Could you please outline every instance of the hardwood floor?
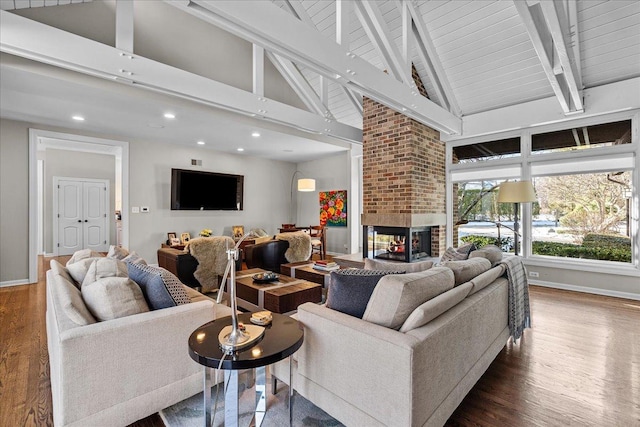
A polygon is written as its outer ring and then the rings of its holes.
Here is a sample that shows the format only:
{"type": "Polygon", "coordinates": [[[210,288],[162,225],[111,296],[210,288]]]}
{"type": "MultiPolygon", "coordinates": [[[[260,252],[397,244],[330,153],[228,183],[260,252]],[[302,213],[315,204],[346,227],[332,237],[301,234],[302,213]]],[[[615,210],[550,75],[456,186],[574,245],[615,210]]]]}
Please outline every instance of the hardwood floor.
{"type": "MultiPolygon", "coordinates": [[[[640,302],[550,289],[532,286],[530,290],[533,321],[533,328],[526,331],[519,345],[508,344],[450,418],[446,426],[640,426],[640,302]]],[[[38,284],[0,288],[0,426],[53,426],[45,324],[45,268],[41,268],[38,284]]],[[[156,413],[133,425],[137,427],[160,427],[164,425],[156,413]]]]}

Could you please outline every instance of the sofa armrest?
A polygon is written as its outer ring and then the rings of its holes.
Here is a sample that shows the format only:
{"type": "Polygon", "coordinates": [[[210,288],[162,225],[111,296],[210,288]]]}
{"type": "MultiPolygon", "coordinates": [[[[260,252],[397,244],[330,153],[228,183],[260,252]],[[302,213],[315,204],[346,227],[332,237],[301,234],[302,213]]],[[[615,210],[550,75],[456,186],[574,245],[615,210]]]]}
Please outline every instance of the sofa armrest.
{"type": "Polygon", "coordinates": [[[58,346],[56,357],[58,366],[52,368],[52,381],[58,382],[59,397],[64,408],[75,408],[64,413],[65,420],[60,420],[63,425],[76,421],[122,402],[161,388],[201,371],[201,366],[192,360],[188,353],[188,337],[196,328],[214,319],[215,303],[205,300],[75,328],[64,330],[52,344],[58,346]],[[99,392],[99,398],[87,398],[99,392]]]}
{"type": "Polygon", "coordinates": [[[316,304],[307,303],[298,307],[298,320],[304,325],[305,335],[303,344],[298,354],[298,374],[313,382],[378,420],[385,425],[409,425],[411,414],[411,393],[413,353],[414,348],[419,342],[417,338],[356,318],[316,304]],[[365,393],[353,393],[353,387],[368,391],[365,393]]]}

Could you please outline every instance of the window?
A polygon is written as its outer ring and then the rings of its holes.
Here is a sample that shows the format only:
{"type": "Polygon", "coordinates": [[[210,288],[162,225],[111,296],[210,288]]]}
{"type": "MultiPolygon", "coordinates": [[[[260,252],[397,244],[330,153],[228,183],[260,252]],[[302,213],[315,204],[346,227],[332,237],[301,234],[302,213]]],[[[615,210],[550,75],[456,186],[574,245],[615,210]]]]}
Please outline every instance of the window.
{"type": "Polygon", "coordinates": [[[563,130],[532,135],[532,153],[537,154],[555,152],[572,151],[606,147],[631,143],[631,120],[622,121],[616,122],[563,130]]]}
{"type": "Polygon", "coordinates": [[[632,120],[620,115],[618,121],[591,125],[588,120],[575,121],[576,125],[572,128],[558,130],[558,125],[549,125],[556,130],[528,135],[530,130],[525,131],[518,137],[451,147],[451,160],[448,177],[452,194],[450,208],[453,244],[458,246],[464,242],[473,242],[477,245],[496,244],[507,252],[514,251],[514,228],[513,205],[497,203],[498,185],[505,180],[532,179],[539,202],[524,205],[520,215],[522,253],[528,256],[553,257],[554,261],[617,263],[629,264],[638,267],[640,255],[635,250],[638,208],[634,207],[633,200],[638,198],[637,171],[638,142],[632,139],[632,120]],[[510,161],[492,162],[486,160],[511,156],[510,161]]]}
{"type": "Polygon", "coordinates": [[[453,155],[454,163],[473,163],[483,161],[520,156],[520,137],[511,138],[474,144],[459,146],[453,148],[453,155]]]}
{"type": "Polygon", "coordinates": [[[533,180],[539,202],[538,212],[534,212],[532,220],[532,254],[572,258],[594,259],[606,261],[631,262],[630,198],[632,194],[631,172],[614,171],[607,173],[586,173],[538,177],[533,180]]]}

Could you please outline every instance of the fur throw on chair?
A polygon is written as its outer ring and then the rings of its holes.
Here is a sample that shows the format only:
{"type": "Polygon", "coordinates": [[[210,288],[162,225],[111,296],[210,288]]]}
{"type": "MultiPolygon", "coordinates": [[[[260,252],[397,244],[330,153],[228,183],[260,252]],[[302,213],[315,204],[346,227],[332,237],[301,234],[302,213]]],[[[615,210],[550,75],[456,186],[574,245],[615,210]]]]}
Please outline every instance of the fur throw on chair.
{"type": "Polygon", "coordinates": [[[284,240],[289,243],[289,247],[285,253],[285,258],[290,262],[297,262],[309,260],[311,255],[312,248],[310,236],[303,232],[289,232],[285,233],[276,234],[276,240],[284,240]]]}
{"type": "Polygon", "coordinates": [[[217,236],[213,237],[204,237],[191,239],[185,248],[185,252],[189,252],[197,260],[199,265],[194,273],[194,276],[202,286],[202,293],[209,292],[218,288],[218,277],[223,275],[228,262],[226,251],[234,247],[235,243],[231,237],[225,236],[217,236]]]}

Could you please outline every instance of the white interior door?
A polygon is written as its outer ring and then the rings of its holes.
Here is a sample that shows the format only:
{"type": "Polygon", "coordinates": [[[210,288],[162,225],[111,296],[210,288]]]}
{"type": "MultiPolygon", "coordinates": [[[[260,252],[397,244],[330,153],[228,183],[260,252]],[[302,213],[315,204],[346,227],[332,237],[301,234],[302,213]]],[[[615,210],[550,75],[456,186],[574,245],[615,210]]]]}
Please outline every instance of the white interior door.
{"type": "Polygon", "coordinates": [[[83,248],[83,237],[82,233],[83,229],[82,182],[75,181],[59,180],[57,186],[54,181],[54,191],[57,191],[58,209],[57,216],[54,211],[54,223],[57,219],[57,242],[54,241],[54,249],[57,243],[57,251],[58,255],[69,255],[83,248]]]}
{"type": "Polygon", "coordinates": [[[69,255],[80,249],[90,249],[101,252],[106,252],[108,248],[107,236],[109,231],[107,216],[109,201],[108,180],[80,180],[59,178],[54,180],[54,198],[57,202],[57,214],[54,214],[54,230],[58,231],[54,237],[54,252],[58,255],[69,255]]]}
{"type": "Polygon", "coordinates": [[[103,252],[108,250],[106,233],[107,225],[107,201],[108,199],[106,182],[83,182],[83,248],[103,252]]]}

